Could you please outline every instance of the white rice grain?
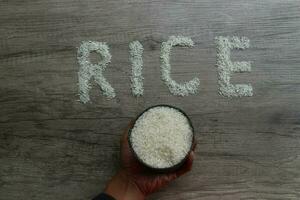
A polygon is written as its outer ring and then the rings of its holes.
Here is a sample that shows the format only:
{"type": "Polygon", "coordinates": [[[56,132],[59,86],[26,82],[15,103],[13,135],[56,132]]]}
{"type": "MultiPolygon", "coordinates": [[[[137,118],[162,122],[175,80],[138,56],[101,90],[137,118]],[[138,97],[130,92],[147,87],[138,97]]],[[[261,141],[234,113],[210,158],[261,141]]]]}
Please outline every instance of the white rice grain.
{"type": "Polygon", "coordinates": [[[78,82],[79,87],[79,91],[80,99],[84,104],[90,101],[89,90],[90,92],[92,77],[100,87],[103,92],[103,95],[110,99],[114,98],[116,96],[114,88],[110,84],[103,75],[103,71],[104,71],[111,60],[111,55],[109,51],[109,48],[106,43],[99,42],[93,41],[83,41],[78,49],[78,55],[77,57],[80,68],[78,74],[79,84],[78,82]],[[89,57],[91,52],[95,52],[101,55],[102,60],[96,64],[91,64],[89,57]]]}
{"type": "Polygon", "coordinates": [[[249,48],[250,42],[249,38],[243,37],[239,38],[235,36],[231,37],[224,37],[220,36],[215,38],[217,49],[217,62],[219,81],[218,79],[219,89],[219,93],[224,96],[229,97],[253,96],[253,89],[251,84],[238,84],[234,85],[230,83],[231,75],[234,72],[251,72],[251,63],[246,61],[236,62],[232,62],[230,58],[231,50],[234,49],[239,49],[243,50],[244,49],[249,48]]]}
{"type": "Polygon", "coordinates": [[[192,144],[193,138],[193,132],[189,122],[186,116],[177,110],[173,108],[165,106],[158,106],[150,109],[141,115],[137,120],[131,132],[130,137],[131,146],[138,157],[147,165],[153,168],[168,168],[174,166],[182,161],[186,156],[188,154],[192,144]]]}
{"type": "Polygon", "coordinates": [[[138,41],[134,41],[129,44],[130,54],[130,60],[132,64],[132,65],[131,86],[133,95],[136,96],[142,96],[143,94],[144,89],[143,88],[143,80],[142,71],[143,61],[142,56],[143,52],[143,48],[142,44],[138,41]]]}
{"type": "Polygon", "coordinates": [[[161,62],[161,77],[162,79],[168,87],[170,92],[174,95],[183,96],[187,96],[191,94],[195,94],[198,90],[198,88],[200,84],[200,80],[196,77],[191,80],[187,82],[182,83],[178,83],[174,80],[172,79],[171,74],[171,69],[170,58],[171,50],[173,46],[183,46],[190,47],[194,46],[194,43],[191,38],[187,37],[179,36],[170,36],[167,42],[163,42],[161,48],[161,56],[160,54],[161,62]]]}

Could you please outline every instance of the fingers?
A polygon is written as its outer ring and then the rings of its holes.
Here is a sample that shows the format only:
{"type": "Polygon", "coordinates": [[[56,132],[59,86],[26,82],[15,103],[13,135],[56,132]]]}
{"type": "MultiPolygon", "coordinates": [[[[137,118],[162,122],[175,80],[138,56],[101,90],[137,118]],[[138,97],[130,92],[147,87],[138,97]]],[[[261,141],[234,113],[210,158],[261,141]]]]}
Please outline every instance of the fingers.
{"type": "Polygon", "coordinates": [[[194,152],[197,146],[197,141],[195,140],[194,139],[191,150],[192,149],[187,158],[185,162],[181,168],[176,172],[176,174],[178,177],[190,171],[191,171],[194,159],[195,154],[194,152]]]}
{"type": "Polygon", "coordinates": [[[133,127],[134,123],[134,122],[135,121],[131,120],[128,125],[124,131],[124,132],[120,140],[121,145],[127,142],[128,133],[131,128],[133,127]]]}
{"type": "Polygon", "coordinates": [[[191,151],[188,156],[187,159],[184,164],[179,170],[175,172],[178,177],[190,171],[191,171],[193,163],[194,157],[194,151],[191,151]]]}
{"type": "Polygon", "coordinates": [[[192,146],[192,151],[196,151],[195,150],[197,146],[198,142],[194,139],[192,146]]]}

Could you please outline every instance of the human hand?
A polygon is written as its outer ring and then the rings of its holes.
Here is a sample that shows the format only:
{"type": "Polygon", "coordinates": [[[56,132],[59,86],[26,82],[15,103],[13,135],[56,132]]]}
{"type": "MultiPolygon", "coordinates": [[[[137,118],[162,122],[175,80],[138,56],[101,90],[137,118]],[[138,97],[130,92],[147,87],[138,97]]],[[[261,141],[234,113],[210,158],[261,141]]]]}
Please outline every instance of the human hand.
{"type": "Polygon", "coordinates": [[[194,143],[192,150],[189,154],[184,164],[177,170],[173,172],[165,173],[155,173],[148,168],[141,164],[135,157],[132,151],[129,146],[128,141],[128,130],[134,125],[131,123],[124,133],[121,139],[121,156],[122,168],[109,183],[105,191],[109,194],[114,197],[118,200],[138,200],[143,199],[150,194],[162,188],[175,179],[191,170],[193,162],[194,156],[194,151],[197,143],[194,143]],[[119,189],[122,184],[126,186],[126,190],[127,191],[123,192],[117,189],[113,189],[116,185],[119,189]]]}

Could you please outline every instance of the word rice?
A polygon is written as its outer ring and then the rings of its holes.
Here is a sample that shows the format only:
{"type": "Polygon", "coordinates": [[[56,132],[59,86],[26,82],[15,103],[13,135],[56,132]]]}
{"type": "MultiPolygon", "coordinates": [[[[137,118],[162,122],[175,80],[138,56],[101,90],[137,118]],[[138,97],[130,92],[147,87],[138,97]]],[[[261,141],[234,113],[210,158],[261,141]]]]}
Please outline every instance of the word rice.
{"type": "MultiPolygon", "coordinates": [[[[110,83],[106,79],[103,74],[108,65],[111,61],[111,56],[108,45],[104,42],[90,41],[83,41],[78,49],[77,59],[80,66],[78,74],[80,100],[84,103],[90,102],[89,92],[91,88],[91,81],[94,80],[104,94],[109,99],[116,97],[116,92],[110,83]],[[89,58],[91,51],[101,55],[102,60],[96,64],[91,63],[89,58]]],[[[247,61],[234,62],[230,60],[231,49],[238,49],[243,50],[249,48],[250,44],[250,40],[244,36],[240,38],[235,36],[231,37],[225,37],[221,36],[215,38],[215,41],[217,49],[217,61],[216,65],[218,69],[218,76],[219,94],[228,97],[236,97],[253,96],[253,89],[251,84],[231,84],[230,80],[232,73],[245,72],[251,72],[251,63],[247,61]]],[[[160,61],[161,59],[161,78],[162,80],[168,88],[171,94],[179,96],[186,96],[197,93],[200,85],[200,79],[196,77],[189,81],[181,83],[179,83],[171,77],[171,69],[170,58],[172,47],[179,46],[193,47],[194,43],[191,38],[180,36],[170,36],[168,40],[162,43],[161,48],[160,61]]],[[[138,98],[144,94],[143,83],[144,78],[143,75],[143,45],[138,41],[134,41],[129,44],[129,51],[130,55],[129,59],[132,68],[131,73],[131,84],[132,94],[138,98]]]]}

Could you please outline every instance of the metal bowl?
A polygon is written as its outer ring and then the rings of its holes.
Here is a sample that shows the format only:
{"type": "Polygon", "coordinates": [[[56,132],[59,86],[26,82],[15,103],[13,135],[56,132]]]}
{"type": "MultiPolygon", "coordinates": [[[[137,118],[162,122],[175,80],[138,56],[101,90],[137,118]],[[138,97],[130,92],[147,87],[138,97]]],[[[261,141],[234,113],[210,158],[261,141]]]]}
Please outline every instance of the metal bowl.
{"type": "Polygon", "coordinates": [[[161,172],[162,173],[174,171],[181,167],[184,163],[186,160],[188,156],[190,151],[192,150],[194,142],[194,128],[190,119],[184,111],[174,106],[169,105],[165,104],[161,104],[157,105],[149,107],[139,114],[134,121],[134,123],[128,132],[128,140],[129,146],[135,157],[138,161],[150,170],[152,170],[159,173],[161,172]],[[192,140],[189,152],[187,154],[179,163],[173,166],[164,168],[156,168],[147,164],[143,160],[139,158],[137,154],[134,150],[131,141],[131,133],[136,121],[146,112],[155,107],[167,107],[175,109],[184,115],[187,119],[189,124],[192,131],[192,140]]]}

